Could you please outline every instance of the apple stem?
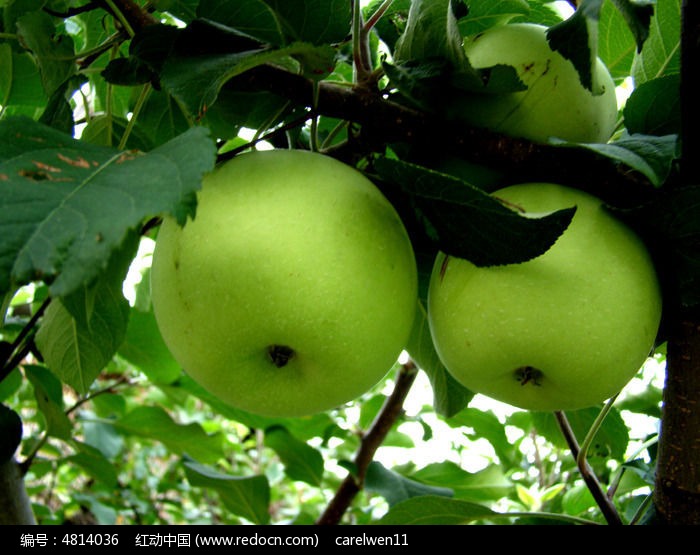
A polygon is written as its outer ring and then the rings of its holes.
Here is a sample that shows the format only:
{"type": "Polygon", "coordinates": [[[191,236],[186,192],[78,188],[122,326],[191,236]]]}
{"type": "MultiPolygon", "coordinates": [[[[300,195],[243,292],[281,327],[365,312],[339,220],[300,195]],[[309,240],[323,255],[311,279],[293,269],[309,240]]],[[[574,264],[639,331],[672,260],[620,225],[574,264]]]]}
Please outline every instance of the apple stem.
{"type": "Polygon", "coordinates": [[[385,401],[380,411],[371,426],[363,436],[358,450],[354,459],[354,472],[348,474],[339,487],[323,513],[315,523],[319,525],[333,525],[338,524],[356,496],[362,489],[366,473],[376,451],[381,445],[403,411],[403,404],[415,380],[418,370],[414,362],[409,359],[399,370],[393,391],[385,401]]]}
{"type": "Polygon", "coordinates": [[[597,477],[584,456],[580,456],[581,452],[578,442],[567,418],[563,411],[555,411],[554,414],[563,435],[576,461],[580,473],[582,477],[608,524],[613,525],[622,525],[623,523],[612,501],[605,493],[597,477]]]}

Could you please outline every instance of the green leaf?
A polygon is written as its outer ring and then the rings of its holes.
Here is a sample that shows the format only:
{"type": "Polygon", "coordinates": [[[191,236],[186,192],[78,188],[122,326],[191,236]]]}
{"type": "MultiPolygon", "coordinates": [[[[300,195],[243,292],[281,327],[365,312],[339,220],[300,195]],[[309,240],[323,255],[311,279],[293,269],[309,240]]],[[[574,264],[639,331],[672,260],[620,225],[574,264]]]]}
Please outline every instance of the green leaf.
{"type": "Polygon", "coordinates": [[[156,146],[161,145],[187,131],[190,126],[185,114],[182,109],[173,98],[161,91],[152,90],[149,95],[141,111],[134,127],[134,131],[147,138],[150,143],[156,146]]]}
{"type": "Polygon", "coordinates": [[[5,107],[16,105],[29,106],[35,108],[44,106],[48,97],[42,87],[39,70],[34,61],[28,53],[21,53],[13,52],[9,43],[1,43],[0,48],[0,106],[5,107]]]}
{"type": "Polygon", "coordinates": [[[630,134],[653,135],[680,135],[681,127],[680,74],[674,74],[647,81],[636,87],[627,101],[623,113],[626,128],[630,134]]]}
{"type": "Polygon", "coordinates": [[[453,12],[453,0],[413,0],[409,11],[408,20],[403,34],[396,43],[393,57],[396,62],[417,61],[438,58],[447,61],[449,65],[455,68],[461,68],[467,66],[468,62],[462,46],[462,37],[457,24],[457,20],[453,12]]]}
{"type": "Polygon", "coordinates": [[[263,476],[237,477],[223,474],[211,468],[192,461],[187,460],[183,462],[188,480],[192,486],[208,488],[215,490],[228,510],[235,514],[243,517],[255,524],[267,524],[269,520],[270,487],[267,478],[263,476]]]}
{"type": "Polygon", "coordinates": [[[21,373],[17,367],[4,378],[0,382],[0,403],[8,399],[18,391],[22,385],[23,379],[21,373]]]}
{"type": "Polygon", "coordinates": [[[596,502],[591,493],[590,489],[584,484],[577,484],[567,489],[562,497],[562,508],[567,514],[574,515],[580,515],[592,508],[596,506],[596,502]]]}
{"type": "Polygon", "coordinates": [[[176,98],[187,108],[188,112],[197,118],[203,117],[211,106],[215,103],[224,84],[235,77],[262,64],[287,62],[290,57],[303,59],[307,73],[323,75],[332,68],[335,51],[327,46],[315,46],[310,43],[293,43],[278,49],[259,48],[238,52],[212,53],[193,55],[186,52],[177,53],[167,59],[160,76],[164,89],[176,98]]]}
{"type": "Polygon", "coordinates": [[[20,416],[13,410],[0,403],[0,465],[4,465],[8,461],[12,459],[21,442],[22,436],[22,422],[20,416]]]}
{"type": "Polygon", "coordinates": [[[196,11],[198,4],[198,0],[154,0],[150,2],[159,11],[165,11],[171,14],[180,20],[186,23],[190,21],[196,17],[196,11]]]}
{"type": "Polygon", "coordinates": [[[82,468],[89,475],[111,488],[117,487],[118,481],[117,471],[114,465],[97,449],[87,444],[76,441],[73,444],[78,448],[79,452],[66,458],[67,462],[74,464],[82,468]]]}
{"type": "Polygon", "coordinates": [[[63,401],[62,384],[50,371],[43,367],[35,365],[26,365],[24,369],[27,378],[34,387],[34,392],[38,407],[45,418],[47,435],[68,441],[72,436],[72,424],[64,412],[63,401]]]}
{"type": "Polygon", "coordinates": [[[320,486],[323,477],[324,463],[321,453],[304,442],[297,439],[285,428],[280,426],[275,426],[265,431],[264,444],[275,451],[284,465],[286,474],[293,480],[305,482],[314,486],[320,486]]]}
{"type": "Polygon", "coordinates": [[[513,484],[504,474],[501,466],[493,464],[480,471],[472,473],[468,472],[453,462],[447,461],[428,465],[409,475],[425,485],[440,486],[452,489],[455,498],[478,503],[497,501],[510,494],[514,488],[513,484]]]}
{"type": "MultiPolygon", "coordinates": [[[[510,23],[535,23],[549,27],[554,25],[562,21],[563,17],[561,12],[555,4],[549,0],[528,0],[529,10],[527,14],[513,18],[510,23]]],[[[488,0],[478,0],[481,3],[490,1],[488,0]]]]}
{"type": "Polygon", "coordinates": [[[375,162],[375,168],[383,178],[403,188],[413,199],[428,234],[440,250],[450,255],[469,260],[477,266],[490,266],[524,262],[545,253],[569,225],[575,211],[575,207],[560,210],[539,218],[524,217],[482,190],[456,178],[412,164],[386,158],[378,158],[375,162]]]}
{"type": "Polygon", "coordinates": [[[201,186],[202,175],[214,166],[215,148],[205,128],[194,128],[147,154],[128,153],[87,145],[25,118],[8,118],[0,122],[0,195],[3,201],[0,205],[0,293],[41,278],[49,283],[52,296],[66,296],[93,280],[106,265],[113,251],[122,244],[128,231],[139,228],[145,219],[166,212],[173,214],[181,224],[194,213],[197,189],[201,186]]]}
{"type": "Polygon", "coordinates": [[[420,301],[416,306],[416,314],[410,338],[407,344],[407,350],[411,357],[422,370],[426,372],[430,381],[433,393],[433,405],[436,412],[441,415],[448,417],[456,414],[466,406],[475,394],[466,389],[454,379],[440,360],[433,343],[428,324],[427,313],[420,301]]]}
{"type": "Polygon", "coordinates": [[[652,238],[656,246],[655,251],[660,260],[659,271],[663,272],[667,295],[686,306],[700,305],[700,187],[692,186],[662,188],[659,196],[652,201],[633,210],[617,212],[620,216],[628,221],[647,237],[652,238]]]}
{"type": "Polygon", "coordinates": [[[416,496],[433,495],[447,497],[452,497],[454,491],[448,487],[440,487],[431,485],[427,485],[420,482],[401,475],[385,467],[380,463],[376,461],[372,461],[367,469],[364,485],[366,490],[380,495],[385,498],[389,506],[393,506],[402,501],[416,496]]]}
{"type": "MultiPolygon", "coordinates": [[[[109,422],[97,421],[85,421],[83,424],[83,429],[85,444],[92,448],[96,449],[107,459],[115,459],[123,450],[126,442],[123,436],[118,433],[114,427],[109,422]]],[[[92,400],[97,404],[106,398],[110,398],[110,395],[99,395],[92,400]]],[[[113,417],[114,413],[109,411],[109,418],[113,417]]],[[[112,398],[117,398],[117,395],[111,395],[112,398]]],[[[123,400],[123,396],[118,398],[123,400]]]]}
{"type": "MultiPolygon", "coordinates": [[[[394,51],[396,43],[405,30],[411,4],[411,0],[394,0],[374,26],[374,30],[391,51],[394,51]]],[[[363,13],[365,21],[374,14],[379,7],[384,3],[384,0],[373,0],[363,9],[363,13]]]]}
{"type": "MultiPolygon", "coordinates": [[[[588,456],[623,460],[629,440],[629,431],[618,410],[614,408],[607,415],[592,442],[588,456]]],[[[537,432],[553,444],[567,450],[568,446],[552,413],[538,412],[532,412],[533,422],[537,432]]],[[[574,411],[565,411],[566,416],[578,442],[582,442],[600,412],[600,407],[591,407],[574,411]]]]}
{"type": "Polygon", "coordinates": [[[203,18],[218,22],[228,27],[236,29],[263,42],[279,46],[284,44],[285,38],[279,16],[269,4],[263,0],[201,0],[197,7],[197,16],[203,18]]]}
{"type": "Polygon", "coordinates": [[[429,495],[409,498],[393,506],[377,523],[381,525],[450,525],[465,524],[500,516],[498,513],[484,506],[461,500],[429,495]]]}
{"type": "Polygon", "coordinates": [[[130,312],[128,325],[124,341],[119,348],[119,354],[146,375],[152,382],[166,384],[172,383],[179,378],[182,372],[181,367],[173,357],[162,338],[153,311],[145,312],[132,307],[130,312]]]}
{"type": "Polygon", "coordinates": [[[502,465],[513,466],[516,455],[516,449],[508,439],[505,432],[505,427],[494,413],[470,407],[464,409],[446,421],[451,427],[464,426],[474,429],[473,433],[465,432],[468,437],[475,440],[479,438],[485,438],[492,446],[502,465]]]}
{"type": "Polygon", "coordinates": [[[76,72],[76,66],[74,60],[74,49],[71,37],[58,32],[54,25],[52,17],[43,11],[34,11],[22,16],[17,22],[17,31],[19,40],[34,56],[39,67],[45,93],[49,96],[76,72]]]}
{"type": "Polygon", "coordinates": [[[134,409],[121,418],[112,422],[113,426],[120,432],[159,441],[165,445],[173,452],[182,455],[186,454],[197,460],[207,463],[213,463],[223,457],[223,437],[221,433],[208,435],[198,423],[182,424],[176,423],[167,412],[158,407],[142,406],[134,409]]]}
{"type": "Polygon", "coordinates": [[[614,6],[614,2],[604,2],[600,12],[598,44],[598,55],[606,66],[614,80],[618,82],[629,76],[637,45],[633,34],[620,11],[614,6]]]}
{"type": "MultiPolygon", "coordinates": [[[[119,144],[121,139],[127,131],[129,122],[125,119],[108,115],[99,115],[92,118],[89,123],[85,126],[81,135],[81,141],[100,146],[110,147],[119,144]]],[[[152,144],[149,139],[142,134],[140,128],[132,128],[128,136],[125,148],[129,150],[137,150],[146,151],[152,149],[152,144]]]]}
{"type": "Polygon", "coordinates": [[[479,0],[468,2],[469,8],[467,15],[459,19],[458,23],[460,31],[463,36],[468,36],[476,34],[496,25],[506,24],[514,18],[530,15],[531,8],[527,0],[479,0]]]}
{"type": "Polygon", "coordinates": [[[125,336],[129,314],[129,306],[122,292],[122,284],[130,262],[136,252],[138,237],[132,234],[123,247],[115,252],[107,268],[95,283],[81,288],[62,299],[55,299],[47,309],[36,337],[36,343],[46,363],[57,377],[84,395],[96,377],[117,351],[125,336]]]}
{"type": "Polygon", "coordinates": [[[549,28],[547,32],[547,37],[550,47],[572,62],[578,73],[583,86],[597,95],[605,92],[602,84],[597,82],[597,76],[594,70],[598,54],[598,22],[601,0],[595,0],[589,1],[583,0],[574,14],[564,21],[549,28]]]}
{"type": "Polygon", "coordinates": [[[645,389],[638,393],[632,394],[627,394],[621,399],[616,402],[616,407],[621,411],[625,410],[640,414],[644,414],[651,417],[660,419],[662,415],[661,409],[662,405],[662,389],[649,384],[645,389]]]}
{"type": "Polygon", "coordinates": [[[263,429],[273,425],[283,423],[284,420],[261,416],[232,407],[221,400],[217,397],[206,390],[187,374],[181,374],[180,378],[176,381],[169,385],[158,384],[162,389],[176,396],[178,391],[193,395],[205,402],[220,415],[226,418],[243,424],[253,429],[263,429]]]}
{"type": "Polygon", "coordinates": [[[350,35],[352,16],[351,3],[344,0],[265,0],[275,11],[285,34],[289,37],[289,42],[309,42],[318,45],[343,42],[350,35]]]}
{"type": "Polygon", "coordinates": [[[666,75],[680,73],[680,54],[681,0],[659,0],[654,5],[654,14],[651,19],[649,34],[641,51],[636,53],[632,69],[632,76],[637,86],[647,81],[666,75]]]}
{"type": "Polygon", "coordinates": [[[674,162],[679,157],[679,150],[678,135],[667,135],[663,136],[636,134],[632,135],[625,135],[613,142],[604,144],[600,143],[568,143],[556,139],[552,140],[553,144],[564,147],[585,148],[625,165],[643,175],[655,186],[661,186],[669,175],[674,162]]]}
{"type": "Polygon", "coordinates": [[[612,4],[625,22],[633,37],[637,50],[641,50],[645,41],[649,37],[651,19],[654,13],[657,0],[612,0],[612,2],[603,5],[603,12],[608,4],[612,4]]]}

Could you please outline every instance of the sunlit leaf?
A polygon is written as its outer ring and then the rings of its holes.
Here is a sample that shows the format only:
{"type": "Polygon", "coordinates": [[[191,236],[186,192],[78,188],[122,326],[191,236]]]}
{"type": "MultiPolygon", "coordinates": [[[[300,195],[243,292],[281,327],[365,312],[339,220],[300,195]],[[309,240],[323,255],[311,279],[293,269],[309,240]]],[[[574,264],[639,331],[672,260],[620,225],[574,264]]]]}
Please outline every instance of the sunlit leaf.
{"type": "Polygon", "coordinates": [[[241,516],[256,524],[265,524],[269,522],[270,515],[268,508],[270,500],[270,489],[268,481],[264,476],[233,476],[221,473],[212,468],[189,460],[183,462],[188,480],[195,487],[211,488],[217,492],[227,509],[233,513],[241,516]]]}

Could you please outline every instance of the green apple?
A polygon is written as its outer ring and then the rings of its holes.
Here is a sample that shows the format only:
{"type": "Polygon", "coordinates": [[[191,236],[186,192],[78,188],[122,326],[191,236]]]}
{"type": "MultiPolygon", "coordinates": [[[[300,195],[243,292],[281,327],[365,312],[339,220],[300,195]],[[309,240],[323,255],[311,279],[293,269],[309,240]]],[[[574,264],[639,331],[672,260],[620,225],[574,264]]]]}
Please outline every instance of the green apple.
{"type": "Polygon", "coordinates": [[[509,186],[492,194],[531,217],[573,206],[578,207],[571,224],[547,252],[525,263],[478,268],[467,260],[439,253],[434,264],[428,294],[428,315],[430,329],[439,358],[451,374],[467,388],[520,408],[540,411],[571,410],[596,405],[617,394],[640,369],[653,347],[660,322],[662,301],[659,283],[649,252],[639,237],[605,208],[600,200],[579,190],[548,183],[530,183],[509,186]]]}
{"type": "Polygon", "coordinates": [[[196,382],[231,406],[255,413],[273,416],[300,416],[328,410],[358,397],[380,381],[394,365],[410,334],[417,296],[417,268],[411,243],[396,210],[374,185],[358,171],[328,156],[304,151],[278,150],[243,154],[220,166],[204,179],[195,219],[181,228],[170,218],[161,225],[154,252],[151,279],[153,307],[162,336],[177,361],[196,382]]]}
{"type": "Polygon", "coordinates": [[[468,58],[473,67],[480,69],[502,64],[514,67],[528,90],[502,94],[470,95],[467,103],[461,104],[459,117],[473,125],[538,142],[546,142],[552,137],[574,142],[605,143],[610,139],[616,125],[618,110],[614,81],[604,63],[598,58],[593,70],[604,92],[594,95],[582,85],[578,73],[571,62],[550,48],[546,35],[546,26],[527,23],[496,26],[465,40],[464,47],[468,58]]]}

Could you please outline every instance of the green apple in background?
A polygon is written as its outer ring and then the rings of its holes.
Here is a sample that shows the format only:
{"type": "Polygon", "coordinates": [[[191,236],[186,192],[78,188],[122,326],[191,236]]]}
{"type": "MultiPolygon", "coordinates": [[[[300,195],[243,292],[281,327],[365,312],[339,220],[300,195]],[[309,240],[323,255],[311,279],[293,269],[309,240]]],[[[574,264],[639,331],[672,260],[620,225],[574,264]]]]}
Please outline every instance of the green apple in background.
{"type": "Polygon", "coordinates": [[[550,137],[576,142],[606,143],[610,138],[616,125],[618,109],[614,81],[602,61],[598,58],[593,69],[604,92],[595,96],[583,86],[572,63],[550,47],[546,37],[546,26],[527,23],[496,26],[465,40],[464,48],[471,65],[479,69],[502,64],[514,67],[528,90],[504,94],[470,95],[459,107],[459,117],[470,124],[538,142],[547,142],[550,137]]]}
{"type": "Polygon", "coordinates": [[[154,252],[151,281],[154,310],[162,336],[177,361],[201,386],[236,408],[271,416],[300,416],[327,410],[354,399],[379,382],[396,362],[411,332],[417,297],[417,268],[411,243],[399,216],[381,192],[360,172],[330,157],[305,151],[281,150],[241,154],[204,178],[195,219],[181,228],[170,218],[161,227],[154,252]]]}
{"type": "Polygon", "coordinates": [[[553,184],[532,183],[509,186],[492,194],[532,217],[575,205],[577,209],[571,224],[547,252],[525,263],[480,268],[465,260],[440,253],[435,261],[428,292],[428,314],[430,329],[438,355],[450,373],[467,388],[520,408],[539,411],[571,410],[596,405],[617,394],[640,369],[653,347],[661,317],[662,299],[655,269],[647,249],[636,234],[604,208],[600,200],[581,191],[553,184]]]}

